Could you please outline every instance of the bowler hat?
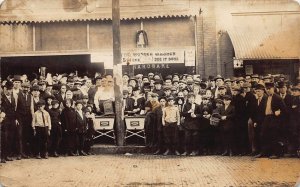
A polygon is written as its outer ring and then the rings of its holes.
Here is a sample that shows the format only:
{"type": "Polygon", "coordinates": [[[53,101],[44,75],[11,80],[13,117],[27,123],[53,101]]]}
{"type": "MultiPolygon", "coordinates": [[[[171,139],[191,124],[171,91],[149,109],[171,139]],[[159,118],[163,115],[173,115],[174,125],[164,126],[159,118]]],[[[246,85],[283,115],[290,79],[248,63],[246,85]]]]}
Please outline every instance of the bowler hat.
{"type": "Polygon", "coordinates": [[[258,84],[255,86],[255,90],[264,90],[265,88],[266,87],[262,84],[258,84]]]}
{"type": "Polygon", "coordinates": [[[59,101],[55,99],[56,100],[52,100],[51,102],[51,105],[59,104],[59,101]]]}
{"type": "Polygon", "coordinates": [[[224,79],[221,75],[217,75],[214,79],[215,82],[216,80],[220,79],[224,81],[224,79]]]}
{"type": "Polygon", "coordinates": [[[167,101],[175,100],[173,99],[175,98],[171,96],[167,98],[167,101]]]}
{"type": "Polygon", "coordinates": [[[229,95],[225,95],[221,98],[224,100],[232,100],[232,97],[229,95]]]}
{"type": "Polygon", "coordinates": [[[269,87],[268,88],[276,86],[274,84],[274,82],[266,82],[265,85],[265,87],[269,87]]]}
{"type": "Polygon", "coordinates": [[[291,91],[300,91],[300,86],[293,86],[291,89],[291,91]]]}
{"type": "Polygon", "coordinates": [[[6,89],[11,90],[13,87],[13,83],[11,81],[7,81],[4,85],[3,87],[6,87],[6,89]]]}
{"type": "Polygon", "coordinates": [[[30,88],[30,83],[29,82],[25,82],[20,85],[23,87],[30,88]]]}
{"type": "Polygon", "coordinates": [[[38,85],[34,85],[31,87],[31,91],[39,91],[40,90],[38,85]]]}
{"type": "Polygon", "coordinates": [[[37,102],[37,106],[40,106],[45,105],[45,101],[44,100],[40,100],[37,102]]]}
{"type": "Polygon", "coordinates": [[[21,78],[21,76],[19,75],[14,75],[12,82],[13,81],[22,81],[21,78]]]}
{"type": "Polygon", "coordinates": [[[282,81],[278,82],[277,86],[278,88],[282,88],[286,86],[286,83],[282,81]]]}

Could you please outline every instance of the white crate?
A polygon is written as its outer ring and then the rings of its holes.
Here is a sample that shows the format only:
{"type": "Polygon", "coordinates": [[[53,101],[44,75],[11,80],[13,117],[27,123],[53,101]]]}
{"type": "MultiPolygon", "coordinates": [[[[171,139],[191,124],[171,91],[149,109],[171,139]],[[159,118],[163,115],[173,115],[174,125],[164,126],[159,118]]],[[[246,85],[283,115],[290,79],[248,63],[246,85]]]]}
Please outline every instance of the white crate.
{"type": "Polygon", "coordinates": [[[94,124],[95,130],[109,130],[113,129],[114,125],[114,118],[102,117],[96,117],[95,120],[94,124]]]}
{"type": "Polygon", "coordinates": [[[124,119],[126,120],[125,121],[127,129],[128,130],[140,130],[144,129],[144,125],[145,119],[144,117],[128,117],[124,119]]]}

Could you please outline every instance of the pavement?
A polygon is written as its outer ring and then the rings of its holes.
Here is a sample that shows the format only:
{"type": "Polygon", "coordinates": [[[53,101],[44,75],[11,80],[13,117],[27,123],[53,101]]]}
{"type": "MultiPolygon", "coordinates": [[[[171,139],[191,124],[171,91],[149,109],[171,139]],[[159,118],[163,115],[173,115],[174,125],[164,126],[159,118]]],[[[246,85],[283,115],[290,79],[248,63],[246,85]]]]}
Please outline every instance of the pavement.
{"type": "Polygon", "coordinates": [[[298,180],[300,187],[300,159],[296,158],[285,158],[274,160],[263,158],[256,159],[249,157],[232,157],[210,156],[185,157],[181,156],[159,156],[127,153],[110,155],[105,154],[89,156],[66,157],[52,158],[40,160],[34,159],[28,159],[18,160],[0,165],[0,183],[4,186],[21,186],[44,187],[48,186],[62,187],[69,186],[102,187],[111,186],[115,187],[124,186],[128,187],[153,186],[193,186],[197,187],[208,186],[276,186],[294,186],[298,180]]]}

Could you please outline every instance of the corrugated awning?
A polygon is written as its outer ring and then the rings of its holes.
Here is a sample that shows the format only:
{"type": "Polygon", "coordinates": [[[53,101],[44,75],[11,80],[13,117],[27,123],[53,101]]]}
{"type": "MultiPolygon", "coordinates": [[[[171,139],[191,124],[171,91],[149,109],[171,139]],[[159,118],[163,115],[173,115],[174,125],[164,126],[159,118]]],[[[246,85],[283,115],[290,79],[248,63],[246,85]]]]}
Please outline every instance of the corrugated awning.
{"type": "Polygon", "coordinates": [[[228,31],[234,47],[236,59],[300,59],[300,24],[299,20],[300,16],[300,12],[285,12],[279,13],[271,13],[273,14],[268,13],[244,14],[233,14],[233,29],[228,31]]]}
{"type": "MultiPolygon", "coordinates": [[[[101,13],[97,12],[89,13],[72,13],[74,12],[43,14],[32,14],[25,12],[22,13],[18,13],[10,14],[0,14],[0,24],[9,24],[22,23],[20,24],[29,23],[42,23],[59,22],[82,21],[104,21],[112,19],[111,12],[107,12],[101,13]]],[[[161,18],[184,17],[190,17],[196,14],[191,11],[186,9],[184,10],[179,10],[169,9],[171,10],[156,11],[154,10],[150,11],[120,12],[120,16],[121,20],[131,20],[144,19],[161,18]]]]}

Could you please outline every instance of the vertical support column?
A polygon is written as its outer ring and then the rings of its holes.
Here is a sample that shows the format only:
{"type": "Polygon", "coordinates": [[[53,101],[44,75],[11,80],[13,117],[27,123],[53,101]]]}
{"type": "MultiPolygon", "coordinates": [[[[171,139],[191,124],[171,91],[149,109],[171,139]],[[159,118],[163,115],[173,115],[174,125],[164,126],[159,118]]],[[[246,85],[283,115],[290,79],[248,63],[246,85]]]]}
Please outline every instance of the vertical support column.
{"type": "Polygon", "coordinates": [[[124,124],[123,118],[124,119],[122,108],[123,103],[122,100],[123,99],[122,94],[122,72],[121,53],[120,32],[120,13],[119,0],[112,0],[112,21],[113,43],[113,61],[114,65],[113,69],[114,81],[115,106],[115,110],[116,116],[115,121],[117,133],[117,145],[122,146],[124,145],[124,135],[125,131],[124,124]]]}
{"type": "Polygon", "coordinates": [[[33,35],[33,37],[32,37],[33,39],[32,43],[33,41],[33,51],[36,51],[36,34],[35,30],[36,32],[35,24],[33,24],[33,33],[32,31],[33,35]]]}
{"type": "Polygon", "coordinates": [[[89,29],[90,31],[89,23],[87,23],[87,42],[86,40],[87,44],[87,49],[90,49],[90,40],[89,37],[90,39],[90,34],[89,29]]]}

